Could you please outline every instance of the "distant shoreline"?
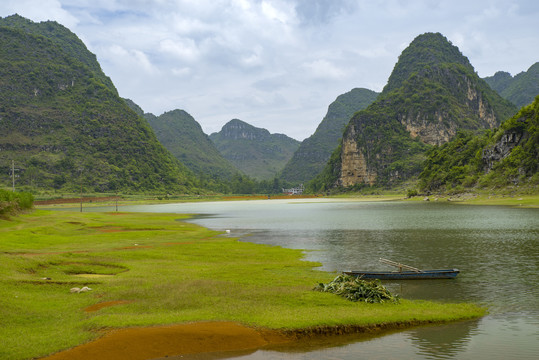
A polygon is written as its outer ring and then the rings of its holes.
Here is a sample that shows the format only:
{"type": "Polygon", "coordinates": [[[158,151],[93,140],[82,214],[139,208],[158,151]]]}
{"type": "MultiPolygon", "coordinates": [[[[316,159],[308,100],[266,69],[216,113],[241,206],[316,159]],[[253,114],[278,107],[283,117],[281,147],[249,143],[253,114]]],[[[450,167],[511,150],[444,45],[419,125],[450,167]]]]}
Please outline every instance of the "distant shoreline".
{"type": "MultiPolygon", "coordinates": [[[[451,202],[456,204],[477,205],[508,206],[527,208],[539,208],[539,194],[519,194],[515,195],[474,193],[462,193],[458,194],[445,194],[421,195],[409,198],[402,194],[383,194],[375,195],[345,194],[326,196],[304,195],[271,195],[201,196],[180,196],[160,199],[154,196],[125,197],[119,196],[82,196],[83,208],[92,207],[114,206],[139,205],[148,205],[193,202],[234,201],[277,200],[299,200],[304,199],[309,202],[324,201],[354,201],[358,202],[377,201],[426,201],[451,202]]],[[[56,208],[78,208],[82,198],[72,197],[61,197],[44,200],[36,200],[34,203],[36,207],[41,209],[56,208]]]]}

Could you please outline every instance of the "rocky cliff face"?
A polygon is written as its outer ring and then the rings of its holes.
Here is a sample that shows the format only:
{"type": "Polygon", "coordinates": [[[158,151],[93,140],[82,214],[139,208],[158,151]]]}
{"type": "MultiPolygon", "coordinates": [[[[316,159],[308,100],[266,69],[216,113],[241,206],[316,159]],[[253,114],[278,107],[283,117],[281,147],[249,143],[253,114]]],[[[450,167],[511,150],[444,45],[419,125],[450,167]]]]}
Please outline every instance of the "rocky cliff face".
{"type": "MultiPolygon", "coordinates": [[[[439,146],[447,142],[454,137],[459,129],[468,128],[467,124],[459,123],[459,119],[455,117],[455,114],[448,111],[446,104],[440,104],[440,108],[425,111],[419,110],[417,111],[411,110],[407,112],[397,114],[399,121],[406,129],[412,137],[418,137],[426,144],[439,146]]],[[[472,127],[492,129],[499,125],[500,119],[495,113],[493,108],[478,87],[469,78],[463,78],[462,81],[457,81],[452,84],[456,87],[451,95],[458,98],[458,93],[462,91],[466,96],[461,98],[461,103],[457,105],[463,108],[469,117],[476,119],[472,127]]],[[[449,71],[445,71],[446,80],[451,79],[454,75],[449,71]]]]}
{"type": "Polygon", "coordinates": [[[482,159],[485,164],[486,172],[488,172],[494,168],[494,166],[511,154],[512,150],[517,146],[526,142],[529,138],[529,134],[525,132],[518,132],[513,130],[506,132],[501,136],[500,140],[493,145],[483,150],[482,155],[482,159]]]}
{"type": "Polygon", "coordinates": [[[494,92],[483,80],[479,78],[466,58],[446,38],[439,34],[424,34],[415,39],[399,58],[398,62],[383,92],[376,101],[366,109],[355,114],[344,133],[337,164],[333,164],[334,174],[339,174],[332,184],[347,187],[359,184],[391,184],[419,174],[425,151],[431,146],[444,144],[454,137],[459,129],[477,130],[494,128],[516,111],[514,106],[494,92]]]}
{"type": "Polygon", "coordinates": [[[348,92],[337,97],[335,101],[329,105],[327,113],[313,135],[303,141],[298,149],[282,171],[280,175],[281,179],[289,182],[302,183],[312,179],[321,172],[328,161],[332,153],[339,144],[339,142],[342,137],[344,128],[349,121],[353,114],[365,108],[373,102],[377,97],[379,93],[363,88],[355,88],[348,92]]]}
{"type": "Polygon", "coordinates": [[[530,189],[537,188],[539,180],[539,95],[533,103],[522,108],[516,115],[502,123],[496,131],[473,132],[460,130],[456,137],[449,142],[439,147],[434,148],[429,152],[421,173],[419,177],[419,189],[428,192],[458,188],[479,187],[492,189],[512,185],[530,185],[530,189]]]}
{"type": "Polygon", "coordinates": [[[343,139],[341,153],[341,162],[340,177],[338,181],[338,185],[344,187],[352,186],[358,183],[372,185],[375,183],[377,175],[375,169],[369,166],[364,152],[362,148],[358,147],[355,130],[354,126],[351,126],[343,139]]]}

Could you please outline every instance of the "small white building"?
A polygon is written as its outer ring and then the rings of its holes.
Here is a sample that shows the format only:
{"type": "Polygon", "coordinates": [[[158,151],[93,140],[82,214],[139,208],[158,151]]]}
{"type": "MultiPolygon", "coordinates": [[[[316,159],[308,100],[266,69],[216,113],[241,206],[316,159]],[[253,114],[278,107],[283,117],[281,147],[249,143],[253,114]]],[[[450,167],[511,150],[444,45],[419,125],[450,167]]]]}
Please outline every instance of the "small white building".
{"type": "Polygon", "coordinates": [[[303,184],[301,184],[297,187],[286,189],[282,188],[282,192],[289,195],[300,195],[303,193],[304,189],[304,188],[303,184]]]}

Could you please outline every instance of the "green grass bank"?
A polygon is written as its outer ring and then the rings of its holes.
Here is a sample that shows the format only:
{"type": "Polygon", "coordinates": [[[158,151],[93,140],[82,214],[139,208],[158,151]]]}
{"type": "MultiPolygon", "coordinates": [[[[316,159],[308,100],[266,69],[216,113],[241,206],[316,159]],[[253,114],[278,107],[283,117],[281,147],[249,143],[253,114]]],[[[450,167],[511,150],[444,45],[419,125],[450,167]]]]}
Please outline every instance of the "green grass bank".
{"type": "Polygon", "coordinates": [[[173,324],[198,321],[232,321],[251,326],[275,329],[304,331],[312,327],[397,325],[460,320],[479,317],[485,314],[485,309],[473,304],[444,304],[431,302],[402,300],[399,304],[386,303],[380,304],[354,303],[332,294],[313,291],[315,284],[331,281],[335,275],[312,269],[318,264],[302,260],[302,251],[242,242],[202,227],[181,221],[185,216],[174,214],[110,213],[86,213],[39,210],[0,222],[0,336],[2,340],[0,359],[25,359],[43,356],[87,342],[102,335],[104,330],[113,328],[173,324]],[[114,305],[86,312],[90,306],[109,302],[119,302],[114,305]],[[73,288],[91,287],[89,292],[69,292],[73,288]]]}

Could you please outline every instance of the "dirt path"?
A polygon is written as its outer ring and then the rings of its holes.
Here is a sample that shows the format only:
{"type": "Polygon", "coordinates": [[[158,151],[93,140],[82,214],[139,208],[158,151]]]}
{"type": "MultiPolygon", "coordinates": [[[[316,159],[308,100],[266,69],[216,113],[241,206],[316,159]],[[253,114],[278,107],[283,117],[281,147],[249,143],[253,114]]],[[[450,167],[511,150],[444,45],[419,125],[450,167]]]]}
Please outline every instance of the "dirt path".
{"type": "Polygon", "coordinates": [[[292,340],[277,331],[259,330],[228,322],[201,322],[196,323],[168,326],[141,328],[132,328],[116,330],[110,332],[95,341],[43,358],[43,360],[88,360],[92,359],[109,360],[143,360],[162,357],[198,353],[224,351],[256,349],[269,344],[284,343],[292,340]]]}

